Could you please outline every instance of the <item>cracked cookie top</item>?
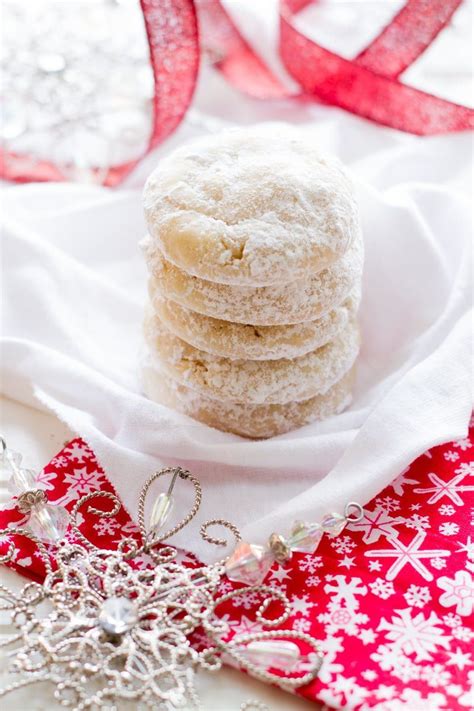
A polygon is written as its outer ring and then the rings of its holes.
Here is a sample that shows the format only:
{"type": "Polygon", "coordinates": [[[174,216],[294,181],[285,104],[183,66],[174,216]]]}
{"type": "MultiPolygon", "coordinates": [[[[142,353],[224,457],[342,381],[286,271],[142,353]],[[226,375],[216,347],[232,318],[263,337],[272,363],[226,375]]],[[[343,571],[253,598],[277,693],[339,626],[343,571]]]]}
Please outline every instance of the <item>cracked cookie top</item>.
{"type": "Polygon", "coordinates": [[[223,284],[264,286],[299,279],[326,268],[345,253],[359,230],[358,213],[351,182],[337,159],[326,156],[314,145],[309,135],[294,127],[275,124],[261,124],[255,127],[231,129],[190,142],[164,158],[149,178],[144,188],[144,207],[151,239],[170,261],[191,275],[223,284]]]}

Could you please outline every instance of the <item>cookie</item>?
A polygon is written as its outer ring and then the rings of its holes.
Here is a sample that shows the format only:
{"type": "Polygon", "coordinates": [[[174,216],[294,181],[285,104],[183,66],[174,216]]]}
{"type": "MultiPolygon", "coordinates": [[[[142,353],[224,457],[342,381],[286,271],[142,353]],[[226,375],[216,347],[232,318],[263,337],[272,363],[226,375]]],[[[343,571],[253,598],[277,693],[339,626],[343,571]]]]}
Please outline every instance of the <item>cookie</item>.
{"type": "Polygon", "coordinates": [[[191,310],[217,319],[246,324],[251,323],[256,326],[292,324],[315,320],[343,301],[360,282],[363,264],[363,243],[360,233],[351,247],[341,260],[327,269],[302,279],[265,287],[235,286],[220,284],[194,277],[181,270],[165,259],[159,251],[150,251],[150,237],[142,241],[150,272],[149,290],[152,303],[156,291],[191,310]]]}
{"type": "Polygon", "coordinates": [[[157,318],[153,318],[153,327],[149,326],[148,317],[145,322],[145,335],[152,356],[156,358],[156,363],[168,376],[202,394],[219,400],[250,404],[283,403],[306,399],[325,392],[351,368],[357,356],[359,348],[359,334],[357,326],[353,320],[336,338],[325,345],[298,358],[266,361],[246,360],[232,360],[207,353],[190,345],[170,332],[157,318]]]}
{"type": "Polygon", "coordinates": [[[233,359],[260,360],[271,360],[299,357],[324,345],[341,333],[356,314],[361,294],[355,292],[342,303],[319,319],[292,325],[274,326],[258,326],[236,323],[217,319],[194,312],[162,296],[156,291],[153,300],[153,310],[150,309],[147,320],[147,339],[152,342],[157,338],[161,327],[160,322],[175,335],[194,347],[212,354],[233,359]],[[158,333],[154,331],[156,322],[158,333]]]}
{"type": "Polygon", "coordinates": [[[325,155],[307,138],[301,138],[301,130],[288,126],[262,125],[255,127],[233,129],[195,140],[176,150],[162,160],[146,182],[143,195],[145,214],[151,239],[150,250],[160,250],[168,260],[189,274],[211,281],[232,285],[263,286],[303,279],[328,267],[346,252],[359,230],[358,212],[352,184],[338,160],[325,155]]]}
{"type": "Polygon", "coordinates": [[[148,364],[142,370],[144,392],[149,398],[166,406],[170,407],[211,427],[248,438],[259,439],[280,435],[318,420],[325,419],[341,412],[350,404],[354,377],[354,367],[349,371],[324,394],[301,401],[283,404],[253,405],[217,401],[194,391],[190,388],[171,379],[160,370],[148,364]]]}

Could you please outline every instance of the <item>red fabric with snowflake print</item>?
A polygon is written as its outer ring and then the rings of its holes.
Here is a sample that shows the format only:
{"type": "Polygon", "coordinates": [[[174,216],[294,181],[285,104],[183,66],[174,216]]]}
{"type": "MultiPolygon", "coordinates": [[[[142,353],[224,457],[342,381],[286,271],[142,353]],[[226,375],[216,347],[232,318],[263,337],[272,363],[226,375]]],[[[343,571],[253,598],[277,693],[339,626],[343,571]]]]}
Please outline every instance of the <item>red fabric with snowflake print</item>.
{"type": "MultiPolygon", "coordinates": [[[[434,448],[422,456],[366,506],[364,520],[347,528],[337,539],[324,538],[315,555],[295,554],[287,567],[274,566],[266,581],[285,591],[293,608],[287,627],[310,633],[320,640],[325,659],[318,679],[297,693],[332,708],[389,711],[454,711],[472,708],[474,696],[473,640],[474,580],[474,427],[468,438],[434,448]]],[[[72,440],[45,468],[39,477],[51,501],[71,509],[80,497],[95,490],[114,491],[92,452],[81,439],[72,440]]],[[[88,517],[81,528],[89,539],[101,547],[114,547],[122,537],[139,534],[135,525],[123,509],[114,520],[88,517]]],[[[257,631],[260,625],[254,620],[258,597],[248,593],[220,607],[235,632],[257,631]]],[[[44,572],[32,546],[19,537],[13,538],[19,547],[12,565],[22,573],[39,580],[44,572]]],[[[0,512],[0,524],[2,528],[26,523],[13,505],[0,512]]],[[[223,580],[220,593],[239,586],[223,580]]]]}

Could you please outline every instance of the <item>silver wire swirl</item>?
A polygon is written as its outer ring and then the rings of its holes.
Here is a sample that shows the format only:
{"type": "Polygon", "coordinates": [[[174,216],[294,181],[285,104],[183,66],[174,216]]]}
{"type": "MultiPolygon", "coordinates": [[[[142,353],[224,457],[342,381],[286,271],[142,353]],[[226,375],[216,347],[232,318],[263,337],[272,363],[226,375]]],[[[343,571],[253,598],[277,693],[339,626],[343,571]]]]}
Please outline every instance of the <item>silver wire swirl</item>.
{"type": "Polygon", "coordinates": [[[85,536],[81,532],[77,523],[77,515],[81,507],[86,503],[90,501],[94,498],[100,498],[109,500],[113,502],[113,508],[109,511],[105,511],[90,505],[87,510],[91,514],[106,518],[110,518],[116,515],[121,510],[122,506],[120,501],[116,495],[110,492],[102,491],[94,491],[84,496],[77,501],[70,514],[71,519],[70,524],[75,536],[88,548],[98,548],[85,536]]]}
{"type": "Polygon", "coordinates": [[[236,544],[241,540],[241,535],[237,527],[230,522],[224,519],[212,519],[203,523],[200,528],[200,534],[204,541],[217,546],[227,546],[229,542],[226,539],[214,537],[208,534],[207,530],[210,526],[219,525],[230,531],[233,534],[236,544]]]}
{"type": "MultiPolygon", "coordinates": [[[[36,546],[41,559],[44,565],[47,574],[51,574],[53,571],[49,555],[45,546],[31,531],[23,527],[19,527],[14,529],[0,529],[0,538],[5,538],[8,546],[6,553],[0,556],[0,564],[5,564],[12,561],[16,549],[12,540],[8,540],[11,536],[16,535],[24,537],[32,541],[36,546]]],[[[0,544],[3,542],[0,539],[0,544]]]]}

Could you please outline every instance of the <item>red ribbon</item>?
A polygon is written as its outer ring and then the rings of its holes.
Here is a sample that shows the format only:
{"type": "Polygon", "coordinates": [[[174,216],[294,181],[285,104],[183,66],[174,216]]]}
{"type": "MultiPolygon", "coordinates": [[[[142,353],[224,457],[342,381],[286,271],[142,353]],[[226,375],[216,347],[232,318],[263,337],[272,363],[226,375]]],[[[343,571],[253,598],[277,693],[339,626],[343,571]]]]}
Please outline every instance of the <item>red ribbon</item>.
{"type": "MultiPolygon", "coordinates": [[[[474,111],[464,106],[445,100],[402,83],[399,77],[426,49],[450,20],[463,0],[408,0],[401,10],[370,44],[353,60],[347,60],[306,37],[294,25],[294,16],[313,0],[280,0],[280,56],[289,73],[301,88],[301,92],[294,92],[272,72],[242,36],[219,0],[145,0],[141,0],[155,87],[152,128],[145,154],[169,136],[181,121],[190,103],[195,88],[199,61],[199,41],[195,4],[198,8],[201,45],[210,53],[218,70],[237,88],[253,97],[261,99],[280,99],[304,95],[339,107],[378,123],[417,135],[430,135],[472,129],[474,125],[474,111]]],[[[65,179],[64,171],[51,163],[8,153],[0,155],[0,176],[16,181],[65,179]]],[[[110,186],[117,185],[135,166],[142,156],[135,160],[109,169],[103,183],[110,186]]]]}

